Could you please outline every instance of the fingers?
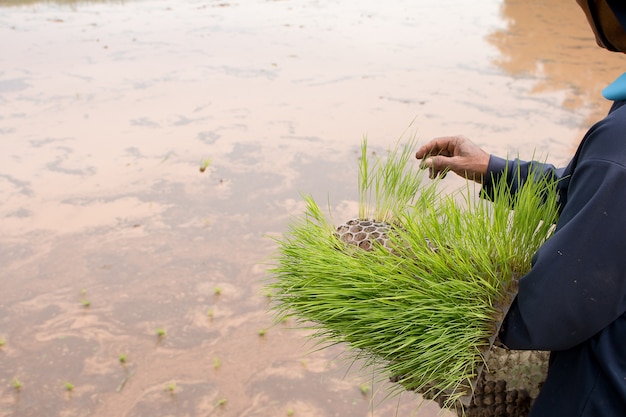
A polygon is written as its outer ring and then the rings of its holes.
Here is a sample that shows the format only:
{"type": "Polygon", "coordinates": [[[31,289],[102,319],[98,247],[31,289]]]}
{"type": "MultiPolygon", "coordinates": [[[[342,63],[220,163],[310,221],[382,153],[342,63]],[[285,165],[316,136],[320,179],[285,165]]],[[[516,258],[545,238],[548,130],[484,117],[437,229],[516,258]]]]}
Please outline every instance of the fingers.
{"type": "Polygon", "coordinates": [[[425,156],[430,155],[434,152],[432,152],[433,147],[432,146],[432,142],[431,142],[427,144],[418,149],[418,150],[415,155],[416,159],[423,159],[425,156]]]}
{"type": "Polygon", "coordinates": [[[447,173],[449,169],[450,163],[451,158],[443,156],[432,156],[434,157],[429,157],[423,160],[420,165],[420,168],[424,169],[428,168],[429,172],[429,177],[433,179],[437,177],[444,178],[447,173]]]}
{"type": "Polygon", "coordinates": [[[465,139],[460,136],[450,136],[448,137],[442,137],[436,138],[421,147],[416,153],[416,158],[419,159],[432,155],[436,155],[453,156],[460,143],[465,139]]]}
{"type": "Polygon", "coordinates": [[[430,178],[440,177],[444,177],[448,170],[454,170],[455,164],[455,157],[460,153],[460,149],[467,140],[461,136],[447,136],[436,138],[419,148],[415,155],[417,159],[421,159],[420,167],[423,169],[428,168],[430,178]]]}
{"type": "Polygon", "coordinates": [[[488,168],[489,155],[464,136],[448,136],[434,139],[421,147],[416,153],[416,158],[421,160],[420,168],[425,169],[429,169],[429,176],[432,178],[445,176],[447,172],[451,171],[458,175],[482,183],[482,179],[488,168]]]}

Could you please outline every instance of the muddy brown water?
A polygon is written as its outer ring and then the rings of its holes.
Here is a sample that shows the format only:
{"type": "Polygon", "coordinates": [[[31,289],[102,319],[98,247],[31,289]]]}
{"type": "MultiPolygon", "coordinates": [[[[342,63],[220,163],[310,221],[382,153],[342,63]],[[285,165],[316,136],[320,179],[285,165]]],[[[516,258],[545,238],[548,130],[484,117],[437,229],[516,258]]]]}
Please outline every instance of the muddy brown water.
{"type": "MultiPolygon", "coordinates": [[[[360,388],[372,381],[372,373],[342,358],[343,346],[315,352],[305,333],[288,323],[273,326],[262,285],[276,244],[267,236],[279,236],[303,207],[300,192],[330,203],[338,222],[355,216],[357,151],[364,135],[379,152],[394,144],[401,135],[417,135],[420,141],[446,134],[464,133],[493,153],[529,158],[536,154],[556,164],[566,164],[586,128],[609,109],[599,91],[621,73],[623,58],[597,49],[575,1],[443,1],[439,2],[259,1],[29,1],[0,1],[0,263],[0,416],[435,416],[438,408],[429,402],[416,411],[420,398],[408,393],[386,400],[384,390],[363,395],[360,388]],[[204,174],[198,169],[207,158],[211,162],[204,174]],[[159,341],[157,329],[167,332],[159,341]]],[[[460,184],[450,177],[450,188],[460,184]]]]}

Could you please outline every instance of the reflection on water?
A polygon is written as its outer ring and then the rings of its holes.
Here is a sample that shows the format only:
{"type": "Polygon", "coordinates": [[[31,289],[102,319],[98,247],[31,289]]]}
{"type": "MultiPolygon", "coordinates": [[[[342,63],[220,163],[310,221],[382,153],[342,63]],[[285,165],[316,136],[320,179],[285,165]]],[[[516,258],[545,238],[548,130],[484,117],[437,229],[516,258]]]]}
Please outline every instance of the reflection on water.
{"type": "Polygon", "coordinates": [[[520,77],[529,76],[538,80],[530,92],[537,93],[563,93],[562,105],[571,110],[582,110],[589,113],[588,121],[600,119],[608,110],[608,102],[602,100],[600,92],[607,84],[624,71],[624,55],[602,50],[596,46],[593,35],[581,10],[569,0],[556,0],[549,3],[538,0],[524,1],[503,0],[502,14],[508,23],[507,27],[489,35],[488,40],[499,48],[500,55],[494,62],[508,73],[520,77]]]}
{"type": "MultiPolygon", "coordinates": [[[[608,108],[598,90],[620,74],[619,58],[597,49],[575,2],[443,1],[434,4],[404,0],[392,2],[249,1],[245,2],[144,0],[123,2],[1,2],[7,6],[0,15],[0,196],[0,279],[3,299],[0,316],[0,416],[83,415],[95,416],[186,415],[261,416],[294,414],[298,416],[371,415],[371,394],[363,395],[360,386],[370,383],[372,374],[337,358],[343,347],[312,353],[304,332],[290,329],[293,323],[272,324],[262,286],[275,245],[269,236],[284,232],[292,215],[302,212],[301,191],[331,205],[337,223],[356,215],[356,172],[359,147],[364,134],[379,153],[405,133],[424,140],[437,135],[464,133],[493,152],[529,157],[536,153],[558,164],[566,162],[590,120],[608,108]],[[198,168],[207,158],[211,163],[203,174],[198,168]],[[166,337],[157,338],[158,328],[166,329],[166,337]],[[64,389],[66,381],[75,385],[71,393],[64,389]],[[15,379],[23,384],[21,391],[12,387],[15,379]]],[[[420,399],[406,392],[398,402],[375,396],[375,416],[412,415],[420,399]]],[[[416,415],[435,416],[435,407],[428,403],[416,415]]],[[[452,189],[462,183],[449,177],[446,184],[452,189]]]]}

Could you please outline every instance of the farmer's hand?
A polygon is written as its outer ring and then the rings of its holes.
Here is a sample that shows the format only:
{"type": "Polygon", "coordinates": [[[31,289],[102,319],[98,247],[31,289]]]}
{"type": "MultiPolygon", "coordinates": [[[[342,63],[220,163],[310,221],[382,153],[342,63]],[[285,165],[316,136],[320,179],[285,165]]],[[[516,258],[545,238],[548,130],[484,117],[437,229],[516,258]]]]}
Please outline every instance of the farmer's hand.
{"type": "Polygon", "coordinates": [[[443,137],[434,139],[420,148],[416,154],[416,158],[422,160],[420,167],[429,169],[430,177],[445,176],[447,170],[454,172],[458,175],[475,181],[481,183],[487,171],[490,156],[484,151],[464,136],[453,136],[449,137],[443,137]]]}

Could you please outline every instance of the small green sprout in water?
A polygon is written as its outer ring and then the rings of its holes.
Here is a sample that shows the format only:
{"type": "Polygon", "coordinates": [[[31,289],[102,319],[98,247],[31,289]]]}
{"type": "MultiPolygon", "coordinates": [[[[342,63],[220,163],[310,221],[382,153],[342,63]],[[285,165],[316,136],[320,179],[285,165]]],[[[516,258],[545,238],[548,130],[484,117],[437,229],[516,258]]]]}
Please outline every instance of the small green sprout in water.
{"type": "Polygon", "coordinates": [[[71,392],[69,393],[73,392],[75,387],[74,384],[70,383],[71,382],[66,382],[64,386],[66,391],[71,392]]]}
{"type": "Polygon", "coordinates": [[[206,168],[207,169],[211,162],[209,158],[207,158],[202,161],[199,169],[201,173],[205,172],[206,168]]]}
{"type": "Polygon", "coordinates": [[[5,346],[6,344],[6,342],[4,338],[0,338],[0,348],[5,346]]]}
{"type": "Polygon", "coordinates": [[[359,388],[361,393],[361,394],[365,396],[369,394],[371,388],[369,384],[361,384],[359,388]]]}
{"type": "Polygon", "coordinates": [[[267,330],[265,329],[260,329],[258,333],[258,334],[260,337],[264,337],[266,334],[267,330]]]}
{"type": "Polygon", "coordinates": [[[226,398],[222,398],[217,401],[216,406],[219,407],[223,406],[227,403],[227,399],[226,398]]]}
{"type": "Polygon", "coordinates": [[[165,337],[166,336],[166,332],[164,328],[157,328],[156,330],[156,334],[159,339],[161,339],[165,337]]]}
{"type": "Polygon", "coordinates": [[[127,355],[125,354],[120,354],[119,358],[119,362],[122,364],[126,364],[127,360],[127,355]]]}
{"type": "Polygon", "coordinates": [[[294,410],[290,408],[287,411],[287,416],[291,417],[292,416],[294,415],[294,410]]]}
{"type": "Polygon", "coordinates": [[[12,380],[12,384],[13,388],[17,391],[19,391],[22,389],[23,385],[21,381],[20,381],[16,378],[14,378],[13,382],[12,380]]]}
{"type": "Polygon", "coordinates": [[[87,308],[90,307],[91,304],[89,300],[85,299],[81,301],[83,302],[82,303],[83,307],[87,308]]]}
{"type": "Polygon", "coordinates": [[[166,386],[166,390],[171,394],[174,394],[176,389],[176,385],[175,382],[171,382],[166,386]]]}
{"type": "Polygon", "coordinates": [[[221,367],[221,360],[217,357],[215,357],[213,363],[214,369],[217,369],[221,367]]]}
{"type": "Polygon", "coordinates": [[[214,290],[214,294],[218,296],[221,295],[222,291],[221,287],[216,287],[214,290]]]}
{"type": "Polygon", "coordinates": [[[211,319],[215,318],[214,317],[214,310],[213,308],[209,308],[208,313],[207,311],[207,316],[211,319]]]}

